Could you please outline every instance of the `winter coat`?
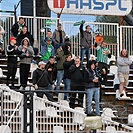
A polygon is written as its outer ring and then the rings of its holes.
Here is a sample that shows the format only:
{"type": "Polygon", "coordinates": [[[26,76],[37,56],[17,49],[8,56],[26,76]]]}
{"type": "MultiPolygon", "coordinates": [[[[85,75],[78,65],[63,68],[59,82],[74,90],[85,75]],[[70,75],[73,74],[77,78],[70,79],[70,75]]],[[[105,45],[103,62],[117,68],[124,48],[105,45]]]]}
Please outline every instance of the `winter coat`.
{"type": "MultiPolygon", "coordinates": [[[[55,31],[53,33],[52,40],[53,40],[55,44],[60,44],[60,35],[59,31],[55,29],[55,31]]],[[[64,43],[64,39],[65,35],[66,35],[64,31],[60,31],[62,32],[62,43],[64,43]]]]}
{"type": "Polygon", "coordinates": [[[85,70],[84,66],[81,66],[81,65],[78,67],[77,68],[75,64],[74,64],[70,66],[69,70],[71,77],[71,86],[84,86],[84,70],[85,70]]]}
{"type": "Polygon", "coordinates": [[[94,70],[93,72],[91,69],[86,70],[88,69],[86,69],[84,72],[84,76],[85,84],[86,89],[91,89],[92,88],[99,87],[100,86],[100,82],[98,78],[98,82],[98,83],[93,82],[94,76],[94,72],[95,72],[97,79],[98,77],[98,75],[97,71],[94,70]]]}
{"type": "Polygon", "coordinates": [[[21,44],[18,48],[18,50],[21,52],[19,53],[21,57],[20,58],[20,63],[27,64],[31,64],[32,58],[33,57],[26,57],[26,53],[30,54],[29,55],[29,56],[33,56],[34,55],[34,51],[32,47],[31,45],[30,47],[30,43],[28,37],[27,39],[29,43],[29,44],[26,50],[24,51],[26,52],[22,52],[23,46],[23,41],[26,39],[24,38],[21,43],[21,44]]]}
{"type": "Polygon", "coordinates": [[[84,48],[91,48],[92,44],[92,37],[91,32],[88,32],[83,30],[83,24],[81,24],[80,27],[81,38],[80,42],[80,46],[84,48]]]}
{"type": "Polygon", "coordinates": [[[50,78],[47,71],[44,69],[43,70],[39,68],[37,68],[33,73],[32,81],[34,85],[37,84],[39,88],[40,87],[48,87],[49,83],[52,84],[53,84],[53,83],[50,78]],[[38,83],[38,81],[39,81],[39,82],[38,83]]]}

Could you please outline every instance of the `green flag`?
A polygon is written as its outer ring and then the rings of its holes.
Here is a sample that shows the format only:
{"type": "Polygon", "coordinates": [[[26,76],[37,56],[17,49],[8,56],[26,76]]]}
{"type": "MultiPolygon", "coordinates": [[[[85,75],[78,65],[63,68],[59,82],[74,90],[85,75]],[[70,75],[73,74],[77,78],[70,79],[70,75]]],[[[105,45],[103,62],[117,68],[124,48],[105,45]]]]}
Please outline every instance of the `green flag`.
{"type": "Polygon", "coordinates": [[[56,20],[46,20],[46,24],[47,26],[56,25],[56,20]]]}
{"type": "Polygon", "coordinates": [[[83,23],[85,23],[85,20],[81,20],[83,21],[76,22],[75,21],[74,26],[77,26],[83,23]]]}

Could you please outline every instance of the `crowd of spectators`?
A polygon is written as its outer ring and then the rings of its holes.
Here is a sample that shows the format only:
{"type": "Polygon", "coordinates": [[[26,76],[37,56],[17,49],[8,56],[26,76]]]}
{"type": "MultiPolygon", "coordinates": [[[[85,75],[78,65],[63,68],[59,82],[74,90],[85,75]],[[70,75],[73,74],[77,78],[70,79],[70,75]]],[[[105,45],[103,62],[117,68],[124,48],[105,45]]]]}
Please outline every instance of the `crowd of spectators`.
{"type": "MultiPolygon", "coordinates": [[[[64,81],[64,90],[69,91],[69,90],[76,91],[86,91],[88,100],[87,99],[88,106],[88,110],[87,114],[91,116],[91,105],[93,97],[96,105],[96,115],[100,115],[100,109],[99,105],[100,99],[100,89],[106,86],[107,82],[108,64],[107,66],[108,59],[111,55],[110,51],[107,47],[107,44],[100,33],[96,39],[95,47],[97,51],[97,59],[90,58],[91,51],[93,38],[92,37],[91,28],[88,24],[83,31],[84,21],[80,26],[80,32],[81,38],[80,42],[81,50],[81,58],[77,56],[75,58],[71,50],[71,46],[70,37],[64,32],[60,23],[57,25],[57,29],[52,33],[51,31],[47,31],[46,37],[42,31],[41,36],[41,49],[38,53],[38,48],[34,47],[34,38],[28,30],[26,24],[25,26],[24,18],[20,17],[18,22],[13,25],[11,30],[12,34],[10,38],[10,42],[7,46],[8,62],[7,60],[8,65],[7,84],[9,86],[9,80],[13,81],[12,82],[12,86],[14,86],[15,75],[17,70],[17,57],[12,55],[19,55],[20,61],[20,89],[24,89],[27,85],[28,77],[30,69],[30,65],[33,59],[33,55],[42,55],[38,63],[37,61],[38,67],[33,73],[32,82],[36,90],[60,90],[60,84],[64,81]],[[86,55],[86,60],[87,64],[84,66],[84,55],[86,55]]],[[[129,67],[132,62],[129,58],[126,50],[122,50],[120,57],[118,59],[118,77],[120,81],[120,90],[121,96],[128,84],[129,72],[129,67]]],[[[70,105],[71,109],[75,107],[75,100],[78,100],[78,106],[83,107],[83,99],[84,93],[78,94],[78,99],[76,94],[77,93],[64,93],[64,100],[69,100],[70,105]]],[[[45,93],[49,100],[53,100],[53,95],[45,91],[45,93]]],[[[43,97],[43,93],[37,93],[38,97],[43,97]]],[[[0,53],[2,53],[2,47],[0,47],[0,53]]]]}

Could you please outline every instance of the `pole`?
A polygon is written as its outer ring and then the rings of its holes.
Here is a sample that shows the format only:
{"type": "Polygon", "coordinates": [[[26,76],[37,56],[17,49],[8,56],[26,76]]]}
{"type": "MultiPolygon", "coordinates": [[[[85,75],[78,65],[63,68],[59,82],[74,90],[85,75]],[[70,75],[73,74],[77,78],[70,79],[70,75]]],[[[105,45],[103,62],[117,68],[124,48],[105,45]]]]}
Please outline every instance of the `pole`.
{"type": "Polygon", "coordinates": [[[34,22],[33,27],[34,25],[33,29],[34,27],[33,31],[34,31],[33,35],[34,33],[34,39],[36,42],[37,38],[37,26],[36,13],[36,0],[33,0],[33,8],[34,18],[34,22]]]}

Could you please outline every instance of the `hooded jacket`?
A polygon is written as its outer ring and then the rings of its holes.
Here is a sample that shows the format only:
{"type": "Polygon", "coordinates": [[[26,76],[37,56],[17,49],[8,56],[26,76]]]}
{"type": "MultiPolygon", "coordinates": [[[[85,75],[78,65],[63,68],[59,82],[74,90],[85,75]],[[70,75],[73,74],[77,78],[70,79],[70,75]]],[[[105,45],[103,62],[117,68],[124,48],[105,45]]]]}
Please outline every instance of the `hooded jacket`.
{"type": "Polygon", "coordinates": [[[31,45],[30,47],[30,43],[28,38],[26,37],[22,40],[21,44],[18,48],[19,52],[20,50],[20,55],[23,57],[20,57],[20,63],[26,64],[30,64],[32,59],[32,57],[26,57],[26,53],[30,54],[29,55],[29,56],[33,56],[34,55],[34,51],[32,47],[31,45]],[[23,45],[24,40],[27,40],[28,42],[28,46],[25,51],[26,52],[22,52],[23,47],[24,43],[23,45]]]}
{"type": "Polygon", "coordinates": [[[85,85],[86,89],[92,89],[90,88],[100,87],[100,81],[98,71],[95,70],[97,69],[92,70],[91,67],[92,63],[93,64],[95,65],[93,61],[90,61],[88,67],[89,68],[84,71],[84,75],[85,85]],[[98,83],[93,82],[93,80],[95,77],[95,75],[98,79],[98,83]]]}

